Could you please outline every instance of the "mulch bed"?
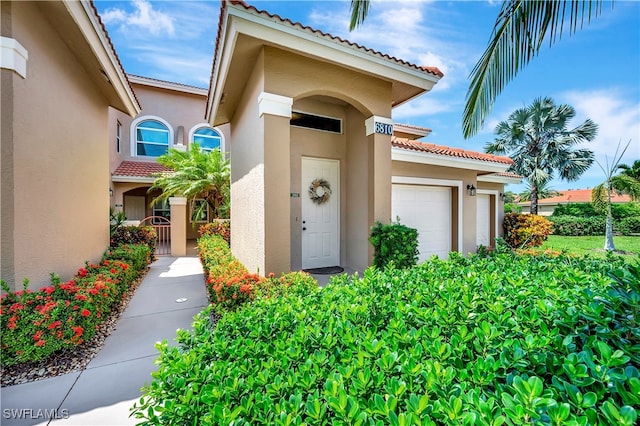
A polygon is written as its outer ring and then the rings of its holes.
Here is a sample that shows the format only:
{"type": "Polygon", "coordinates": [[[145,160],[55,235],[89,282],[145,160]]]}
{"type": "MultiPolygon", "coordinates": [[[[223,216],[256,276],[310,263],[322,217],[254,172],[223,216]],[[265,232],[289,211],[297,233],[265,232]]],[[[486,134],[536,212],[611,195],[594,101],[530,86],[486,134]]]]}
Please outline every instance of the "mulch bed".
{"type": "Polygon", "coordinates": [[[106,339],[115,329],[119,319],[145,276],[146,272],[135,281],[123,295],[121,300],[113,309],[105,321],[98,325],[95,335],[89,340],[73,348],[66,349],[53,354],[48,359],[36,362],[29,362],[0,368],[0,385],[3,387],[16,385],[45,379],[65,374],[84,370],[91,360],[102,348],[106,339]]]}

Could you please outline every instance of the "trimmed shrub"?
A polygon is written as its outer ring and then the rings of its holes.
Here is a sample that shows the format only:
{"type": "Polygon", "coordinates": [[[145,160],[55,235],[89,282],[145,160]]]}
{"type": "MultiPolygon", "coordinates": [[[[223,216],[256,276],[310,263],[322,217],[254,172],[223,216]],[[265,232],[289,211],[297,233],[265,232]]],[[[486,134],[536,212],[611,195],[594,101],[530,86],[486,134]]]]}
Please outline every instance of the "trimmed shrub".
{"type": "Polygon", "coordinates": [[[141,425],[190,424],[322,425],[345,424],[380,425],[608,424],[635,425],[640,402],[640,330],[637,326],[640,272],[622,268],[621,261],[495,254],[486,258],[454,256],[448,261],[433,259],[409,270],[369,268],[361,278],[341,276],[323,289],[312,294],[288,294],[280,298],[258,299],[242,309],[226,314],[212,327],[208,310],[196,317],[192,331],[179,330],[177,348],[165,341],[156,345],[160,353],[154,378],[133,410],[141,425]]]}
{"type": "Polygon", "coordinates": [[[98,264],[89,264],[79,269],[73,278],[65,282],[61,282],[58,276],[52,274],[52,284],[36,292],[27,290],[28,281],[25,280],[25,291],[12,292],[3,282],[3,288],[7,293],[2,296],[0,307],[0,347],[2,351],[2,365],[13,365],[18,363],[43,360],[59,350],[76,346],[89,339],[95,334],[96,326],[105,320],[114,305],[134,281],[143,272],[146,262],[141,268],[139,262],[127,263],[129,259],[148,259],[150,255],[148,245],[124,246],[122,253],[127,260],[118,259],[117,255],[120,251],[112,251],[98,264]]]}
{"type": "Polygon", "coordinates": [[[619,221],[618,230],[621,234],[626,235],[640,233],[640,215],[638,216],[627,217],[619,221]]]}
{"type": "Polygon", "coordinates": [[[369,241],[374,247],[374,254],[373,265],[379,268],[383,268],[392,265],[397,268],[409,268],[417,264],[418,256],[418,233],[416,229],[410,228],[397,222],[386,224],[377,221],[371,229],[369,241]]]}
{"type": "Polygon", "coordinates": [[[505,203],[504,206],[504,213],[522,213],[522,207],[517,204],[518,203],[505,203]]]}
{"type": "Polygon", "coordinates": [[[556,206],[552,214],[552,217],[563,216],[592,217],[599,216],[599,212],[598,214],[591,203],[568,203],[566,204],[560,204],[556,206]]]}
{"type": "Polygon", "coordinates": [[[150,226],[139,227],[137,226],[121,226],[113,231],[110,241],[110,247],[114,248],[126,244],[145,244],[150,247],[151,253],[155,253],[157,236],[155,230],[150,226]]]}
{"type": "Polygon", "coordinates": [[[208,223],[199,227],[198,231],[200,237],[207,235],[219,235],[224,239],[227,244],[230,244],[231,235],[230,220],[216,220],[216,221],[208,223]]]}
{"type": "Polygon", "coordinates": [[[261,297],[278,297],[290,293],[300,293],[307,294],[318,287],[317,282],[311,275],[303,272],[293,272],[276,277],[273,273],[264,278],[257,274],[249,273],[245,266],[233,256],[226,241],[220,235],[204,235],[198,241],[198,248],[205,273],[206,285],[210,301],[219,313],[236,310],[248,302],[261,297]]]}
{"type": "Polygon", "coordinates": [[[552,232],[552,225],[550,221],[543,217],[538,215],[509,213],[505,215],[503,224],[504,230],[504,241],[513,248],[527,248],[540,246],[552,232]]]}
{"type": "Polygon", "coordinates": [[[629,217],[635,217],[640,216],[640,202],[628,202],[630,203],[612,204],[612,217],[616,220],[620,220],[629,217]]]}
{"type": "Polygon", "coordinates": [[[573,216],[553,216],[549,218],[553,224],[553,235],[574,236],[604,235],[606,227],[606,218],[603,216],[587,216],[583,217],[573,216]]]}

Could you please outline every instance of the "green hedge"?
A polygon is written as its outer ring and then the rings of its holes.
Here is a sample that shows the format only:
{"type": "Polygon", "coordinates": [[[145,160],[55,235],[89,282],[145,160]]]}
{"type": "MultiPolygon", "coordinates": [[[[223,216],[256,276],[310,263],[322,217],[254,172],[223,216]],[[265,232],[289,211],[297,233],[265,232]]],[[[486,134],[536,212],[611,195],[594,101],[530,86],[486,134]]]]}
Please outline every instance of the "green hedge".
{"type": "Polygon", "coordinates": [[[133,413],[145,425],[194,424],[332,425],[337,424],[388,425],[608,424],[635,425],[640,398],[640,329],[636,323],[640,298],[640,267],[626,267],[617,257],[606,260],[520,256],[496,253],[485,258],[454,256],[447,262],[434,259],[410,269],[368,269],[361,278],[342,276],[323,289],[309,294],[287,294],[280,298],[258,299],[239,310],[225,314],[213,328],[207,311],[197,317],[192,332],[181,330],[178,334],[179,347],[159,344],[158,370],[133,413]]]}
{"type": "Polygon", "coordinates": [[[553,224],[553,235],[575,236],[605,235],[606,221],[605,216],[587,216],[583,217],[573,216],[552,216],[548,218],[553,224]]]}
{"type": "Polygon", "coordinates": [[[151,256],[150,248],[146,244],[122,246],[108,251],[99,264],[88,264],[78,270],[70,280],[62,283],[57,275],[52,274],[52,284],[37,291],[27,290],[28,281],[25,279],[25,290],[14,292],[3,282],[3,289],[7,292],[2,296],[0,308],[0,346],[2,353],[1,364],[7,366],[27,362],[43,360],[60,350],[74,347],[91,338],[95,334],[96,326],[105,320],[114,306],[129,287],[143,272],[151,256]]]}
{"type": "MultiPolygon", "coordinates": [[[[567,204],[559,204],[554,210],[552,217],[563,216],[592,217],[604,216],[596,212],[591,203],[569,203],[567,204]]],[[[612,216],[615,220],[619,220],[633,216],[640,216],[640,202],[630,202],[628,203],[616,203],[612,204],[612,216]]]]}
{"type": "Polygon", "coordinates": [[[418,256],[418,231],[414,229],[397,222],[386,224],[377,221],[371,229],[369,240],[374,249],[373,265],[379,268],[383,268],[392,265],[398,268],[409,268],[417,264],[418,256]]]}

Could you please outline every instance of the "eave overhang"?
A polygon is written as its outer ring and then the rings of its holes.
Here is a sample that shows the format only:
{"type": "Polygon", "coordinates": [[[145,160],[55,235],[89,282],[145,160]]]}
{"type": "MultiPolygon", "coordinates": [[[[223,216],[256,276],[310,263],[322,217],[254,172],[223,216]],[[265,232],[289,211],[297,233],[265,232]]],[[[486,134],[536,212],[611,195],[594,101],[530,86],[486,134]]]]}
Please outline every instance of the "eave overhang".
{"type": "Polygon", "coordinates": [[[476,171],[481,172],[498,173],[506,171],[511,165],[501,163],[450,156],[444,155],[413,151],[401,148],[392,147],[392,160],[406,162],[446,167],[456,168],[476,171]]]}

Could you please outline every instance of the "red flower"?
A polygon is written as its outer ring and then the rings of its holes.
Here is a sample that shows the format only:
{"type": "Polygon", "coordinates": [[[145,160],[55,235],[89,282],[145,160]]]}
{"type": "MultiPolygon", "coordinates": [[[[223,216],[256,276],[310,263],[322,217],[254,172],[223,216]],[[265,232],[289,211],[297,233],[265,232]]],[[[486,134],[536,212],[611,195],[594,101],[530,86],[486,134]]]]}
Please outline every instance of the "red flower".
{"type": "Polygon", "coordinates": [[[43,340],[39,340],[37,341],[36,341],[35,345],[39,347],[44,346],[46,342],[43,340]]]}
{"type": "Polygon", "coordinates": [[[81,315],[84,317],[87,317],[91,315],[91,313],[88,309],[84,309],[81,311],[81,315]]]}
{"type": "Polygon", "coordinates": [[[73,326],[71,327],[75,334],[75,337],[77,337],[81,336],[83,332],[83,328],[80,326],[73,326]]]}
{"type": "Polygon", "coordinates": [[[57,320],[59,321],[55,321],[48,326],[49,331],[50,330],[58,327],[62,324],[61,321],[57,320]]]}
{"type": "Polygon", "coordinates": [[[48,295],[52,294],[55,290],[56,289],[52,286],[48,286],[50,287],[45,287],[40,290],[44,292],[46,292],[48,295]]]}
{"type": "Polygon", "coordinates": [[[37,340],[36,341],[40,340],[42,335],[42,331],[40,330],[39,329],[33,337],[33,340],[37,340]]]}
{"type": "Polygon", "coordinates": [[[17,318],[14,314],[14,316],[10,317],[8,321],[8,325],[7,325],[10,330],[12,330],[16,328],[16,324],[17,318]]]}

